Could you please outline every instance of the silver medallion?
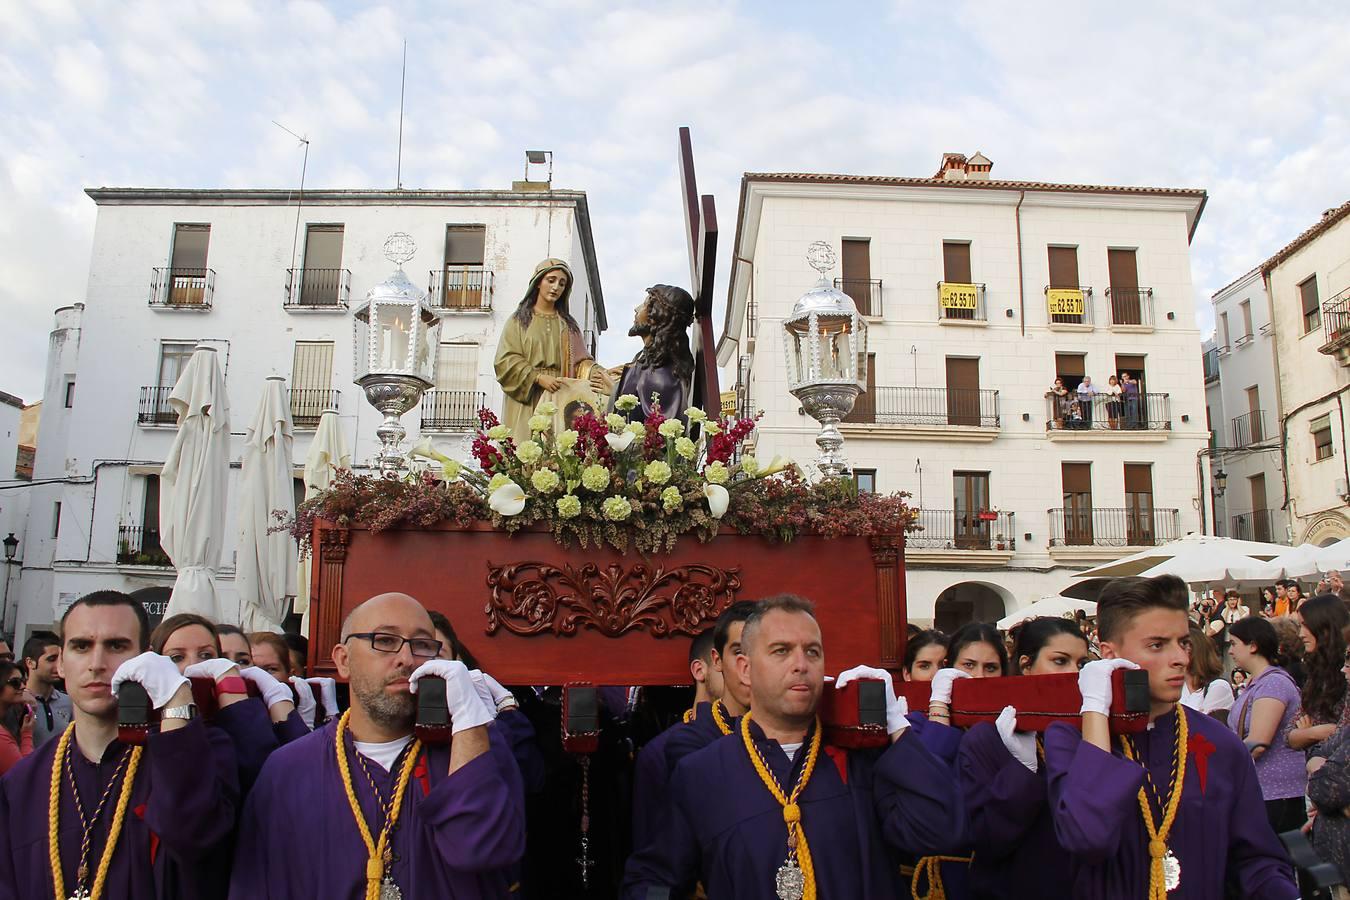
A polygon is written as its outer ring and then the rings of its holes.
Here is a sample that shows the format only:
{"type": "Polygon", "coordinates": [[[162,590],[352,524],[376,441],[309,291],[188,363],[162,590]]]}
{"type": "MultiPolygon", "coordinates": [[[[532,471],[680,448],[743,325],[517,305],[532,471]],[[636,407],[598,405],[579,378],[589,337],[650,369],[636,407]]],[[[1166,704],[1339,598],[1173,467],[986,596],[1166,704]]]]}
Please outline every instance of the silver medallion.
{"type": "Polygon", "coordinates": [[[79,887],[74,894],[71,895],[70,900],[91,900],[91,894],[85,887],[79,887]]]}
{"type": "Polygon", "coordinates": [[[1181,881],[1181,863],[1169,848],[1162,861],[1163,869],[1165,890],[1170,893],[1178,889],[1181,881]]]}
{"type": "Polygon", "coordinates": [[[795,858],[789,858],[777,871],[775,880],[776,894],[779,900],[803,900],[805,886],[804,875],[795,858]]]}
{"type": "Polygon", "coordinates": [[[389,874],[386,874],[380,886],[380,900],[402,900],[402,894],[400,889],[389,874]]]}

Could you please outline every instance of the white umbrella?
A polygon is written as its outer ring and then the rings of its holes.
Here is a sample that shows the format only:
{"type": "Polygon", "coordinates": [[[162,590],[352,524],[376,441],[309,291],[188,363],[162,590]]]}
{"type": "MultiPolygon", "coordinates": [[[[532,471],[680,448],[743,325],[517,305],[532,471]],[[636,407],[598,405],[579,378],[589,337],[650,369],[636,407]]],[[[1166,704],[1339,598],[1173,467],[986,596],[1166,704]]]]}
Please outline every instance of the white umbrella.
{"type": "Polygon", "coordinates": [[[1046,596],[1000,619],[996,624],[997,628],[1005,631],[1022,622],[1039,617],[1062,617],[1082,609],[1089,617],[1096,614],[1097,604],[1091,601],[1059,596],[1046,596]]]}
{"type": "Polygon", "coordinates": [[[191,611],[216,619],[221,616],[214,581],[224,543],[229,460],[229,405],[223,377],[214,348],[197,347],[169,397],[168,403],[178,416],[178,428],[161,473],[160,544],[179,572],[164,616],[191,611]]]}
{"type": "Polygon", "coordinates": [[[1258,583],[1271,583],[1279,577],[1280,571],[1278,567],[1217,545],[1195,544],[1182,549],[1170,558],[1140,573],[1144,577],[1154,577],[1165,574],[1175,575],[1191,585],[1217,584],[1258,583]]]}
{"type": "Polygon", "coordinates": [[[239,519],[239,544],[235,581],[240,598],[240,627],[246,631],[279,631],[287,609],[287,599],[295,594],[297,553],[294,541],[286,530],[272,531],[277,525],[274,510],[294,515],[294,495],[292,467],[293,424],[281,377],[270,377],[266,381],[258,409],[248,428],[242,462],[239,519]]]}
{"type": "Polygon", "coordinates": [[[1318,567],[1317,572],[1324,573],[1335,571],[1343,574],[1350,570],[1350,538],[1343,538],[1326,547],[1320,548],[1314,556],[1318,567]]]}
{"type": "Polygon", "coordinates": [[[1318,554],[1323,549],[1311,544],[1303,544],[1288,551],[1270,560],[1271,565],[1278,567],[1281,571],[1280,577],[1287,578],[1299,578],[1317,574],[1319,570],[1318,554]]]}
{"type": "MultiPolygon", "coordinates": [[[[341,432],[338,410],[330,408],[323,412],[307,457],[304,469],[305,499],[309,500],[330,486],[336,469],[351,468],[351,459],[341,432]]],[[[307,634],[310,603],[310,572],[312,560],[301,560],[297,574],[297,590],[294,611],[303,614],[301,632],[307,634]]]]}
{"type": "Polygon", "coordinates": [[[1075,574],[1075,578],[1104,577],[1114,577],[1138,575],[1181,553],[1202,549],[1226,551],[1262,560],[1268,560],[1288,550],[1284,545],[1273,544],[1207,535],[1188,534],[1181,539],[1129,555],[1075,574]]]}

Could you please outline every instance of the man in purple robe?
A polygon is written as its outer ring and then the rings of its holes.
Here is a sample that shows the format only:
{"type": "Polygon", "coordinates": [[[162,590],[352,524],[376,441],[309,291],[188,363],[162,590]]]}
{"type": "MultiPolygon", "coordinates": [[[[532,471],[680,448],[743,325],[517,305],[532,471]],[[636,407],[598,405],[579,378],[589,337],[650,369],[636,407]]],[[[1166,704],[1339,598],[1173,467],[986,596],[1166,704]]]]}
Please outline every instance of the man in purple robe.
{"type": "Polygon", "coordinates": [[[1291,900],[1299,895],[1290,863],[1269,824],[1250,754],[1234,733],[1214,719],[1178,706],[1189,660],[1188,591],[1183,581],[1167,575],[1154,578],[1119,578],[1107,585],[1098,602],[1098,623],[1102,660],[1090,663],[1079,673],[1083,717],[1082,732],[1060,722],[1051,726],[1044,738],[1051,812],[1057,837],[1070,856],[1073,897],[1138,899],[1163,892],[1172,900],[1221,900],[1226,884],[1240,896],[1270,900],[1291,900]],[[1142,668],[1148,672],[1151,707],[1148,731],[1112,740],[1107,717],[1112,697],[1112,671],[1117,668],[1142,668]]]}
{"type": "Polygon", "coordinates": [[[816,710],[824,687],[824,651],[812,604],[798,597],[785,595],[764,599],[744,627],[736,674],[751,687],[752,707],[737,731],[684,758],[673,775],[667,821],[655,844],[629,858],[622,895],[630,900],[662,898],[679,885],[700,879],[710,900],[768,900],[800,894],[805,879],[813,879],[818,900],[898,897],[902,892],[893,852],[941,853],[951,850],[951,836],[963,833],[963,816],[954,780],[909,731],[904,700],[896,697],[887,672],[862,667],[840,674],[841,685],[855,677],[879,677],[888,684],[887,726],[892,742],[884,751],[851,751],[821,746],[816,710]]]}
{"type": "Polygon", "coordinates": [[[429,616],[416,599],[391,592],[369,599],[349,614],[332,655],[340,675],[351,682],[352,707],[341,719],[272,753],[246,805],[230,896],[239,900],[322,898],[360,900],[372,888],[379,897],[489,898],[510,896],[512,867],[522,856],[525,836],[524,802],[520,771],[463,663],[436,659],[439,648],[429,616]],[[423,745],[413,736],[417,682],[426,675],[444,678],[452,733],[449,745],[423,745]]]}
{"type": "Polygon", "coordinates": [[[0,899],[90,896],[102,872],[103,898],[154,898],[170,896],[165,884],[169,867],[206,864],[225,849],[236,818],[238,795],[235,758],[227,736],[196,719],[190,685],[168,658],[147,652],[150,631],[143,606],[128,594],[100,590],[76,600],[62,617],[60,670],[73,704],[72,724],[60,740],[51,740],[0,779],[0,899]],[[151,734],[140,752],[118,742],[117,686],[124,681],[140,682],[161,715],[160,731],[151,734]],[[61,767],[56,827],[58,867],[54,872],[50,857],[49,810],[54,764],[61,767]]]}

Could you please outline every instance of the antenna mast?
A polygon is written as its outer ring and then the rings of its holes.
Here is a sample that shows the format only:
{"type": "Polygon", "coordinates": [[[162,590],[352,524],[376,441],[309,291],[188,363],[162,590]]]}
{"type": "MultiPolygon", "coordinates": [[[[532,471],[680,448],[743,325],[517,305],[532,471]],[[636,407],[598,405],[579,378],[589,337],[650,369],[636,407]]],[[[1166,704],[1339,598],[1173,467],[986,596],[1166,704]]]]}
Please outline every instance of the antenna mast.
{"type": "Polygon", "coordinates": [[[396,189],[402,190],[401,173],[401,156],[403,132],[404,110],[404,103],[406,87],[406,56],[407,42],[405,38],[403,49],[403,54],[400,95],[400,109],[399,122],[396,179],[396,189]]]}
{"type": "Polygon", "coordinates": [[[295,137],[304,146],[304,153],[302,163],[302,170],[297,198],[296,218],[293,236],[293,242],[291,262],[292,276],[295,267],[301,209],[303,201],[303,192],[307,166],[308,149],[310,143],[308,139],[297,134],[285,126],[272,119],[273,124],[295,137]]]}

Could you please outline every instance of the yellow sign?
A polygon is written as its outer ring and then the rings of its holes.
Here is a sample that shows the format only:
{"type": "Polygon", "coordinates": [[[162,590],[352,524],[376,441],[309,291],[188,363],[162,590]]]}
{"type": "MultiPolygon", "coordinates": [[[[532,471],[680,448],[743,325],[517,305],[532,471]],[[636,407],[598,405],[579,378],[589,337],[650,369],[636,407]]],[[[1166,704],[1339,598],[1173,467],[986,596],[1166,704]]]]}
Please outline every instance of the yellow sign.
{"type": "Polygon", "coordinates": [[[972,284],[940,282],[940,304],[944,309],[977,310],[978,290],[977,285],[972,284]]]}
{"type": "Polygon", "coordinates": [[[1084,314],[1084,293],[1079,289],[1062,289],[1050,288],[1046,293],[1049,315],[1081,316],[1084,314]]]}
{"type": "Polygon", "coordinates": [[[722,417],[735,416],[737,409],[737,395],[735,391],[724,391],[720,393],[720,401],[722,417]]]}

